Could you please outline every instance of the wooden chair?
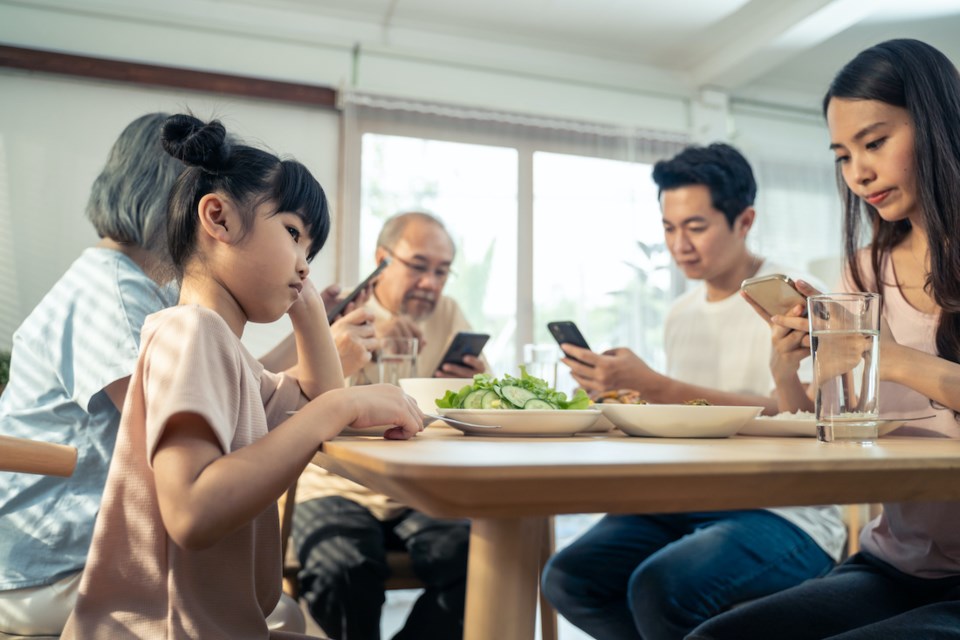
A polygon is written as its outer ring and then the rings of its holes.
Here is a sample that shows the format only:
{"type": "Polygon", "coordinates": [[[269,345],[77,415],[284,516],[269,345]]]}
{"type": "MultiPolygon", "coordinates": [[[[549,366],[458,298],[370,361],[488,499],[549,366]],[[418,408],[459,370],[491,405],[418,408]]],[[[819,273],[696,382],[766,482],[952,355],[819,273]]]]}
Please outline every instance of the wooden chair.
{"type": "Polygon", "coordinates": [[[68,477],[72,475],[77,463],[77,451],[75,447],[11,437],[0,435],[0,471],[25,473],[68,477]]]}
{"type": "MultiPolygon", "coordinates": [[[[296,600],[299,599],[298,573],[300,569],[299,561],[294,550],[290,548],[289,542],[292,532],[297,482],[295,481],[281,498],[278,504],[281,522],[283,569],[283,591],[296,600]]],[[[388,551],[386,558],[390,573],[385,585],[386,590],[419,589],[425,587],[414,571],[410,555],[403,551],[388,551]]],[[[541,592],[540,597],[541,627],[541,640],[557,640],[558,636],[557,614],[541,592]]],[[[545,518],[542,536],[541,555],[539,565],[541,573],[547,560],[553,555],[555,549],[554,518],[545,518]]]]}
{"type": "Polygon", "coordinates": [[[865,524],[880,514],[883,505],[877,504],[856,504],[854,505],[846,505],[843,509],[848,534],[846,551],[844,555],[844,559],[858,552],[860,547],[859,538],[860,531],[865,524]]]}
{"type": "MultiPolygon", "coordinates": [[[[292,527],[295,504],[297,482],[295,481],[290,487],[278,503],[281,521],[281,547],[284,560],[283,569],[283,590],[294,599],[298,599],[299,595],[298,573],[300,569],[299,561],[289,544],[292,533],[292,527]]],[[[409,554],[403,551],[387,551],[387,563],[390,570],[390,575],[385,584],[386,590],[415,589],[424,588],[423,584],[414,572],[409,554]]]]}
{"type": "MultiPolygon", "coordinates": [[[[75,447],[5,436],[0,436],[0,471],[70,477],[77,464],[77,451],[75,447]]],[[[56,640],[59,636],[27,636],[12,635],[0,632],[0,640],[56,640]]]]}

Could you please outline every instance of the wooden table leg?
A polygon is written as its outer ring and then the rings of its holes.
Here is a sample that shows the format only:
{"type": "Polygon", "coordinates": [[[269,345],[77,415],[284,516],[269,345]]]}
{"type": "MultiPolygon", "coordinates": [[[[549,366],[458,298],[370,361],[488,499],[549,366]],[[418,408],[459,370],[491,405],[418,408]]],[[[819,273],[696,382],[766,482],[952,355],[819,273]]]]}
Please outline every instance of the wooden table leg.
{"type": "MultiPolygon", "coordinates": [[[[555,551],[554,517],[545,517],[540,519],[541,539],[540,560],[538,564],[538,588],[545,565],[555,551]]],[[[541,591],[539,601],[541,625],[541,640],[558,640],[558,623],[557,612],[541,591]]]]}
{"type": "Polygon", "coordinates": [[[467,585],[464,640],[534,640],[540,559],[540,546],[543,533],[541,518],[520,518],[510,519],[484,518],[472,520],[467,585]]]}

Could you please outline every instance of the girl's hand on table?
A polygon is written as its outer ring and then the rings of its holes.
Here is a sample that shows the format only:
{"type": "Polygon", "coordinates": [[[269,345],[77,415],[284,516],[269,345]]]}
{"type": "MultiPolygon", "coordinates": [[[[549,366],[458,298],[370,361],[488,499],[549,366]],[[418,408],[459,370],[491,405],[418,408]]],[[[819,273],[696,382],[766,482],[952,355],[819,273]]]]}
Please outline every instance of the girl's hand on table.
{"type": "Polygon", "coordinates": [[[383,434],[386,439],[409,439],[424,429],[425,417],[413,399],[396,386],[388,384],[376,384],[351,387],[341,391],[347,394],[353,404],[354,419],[347,426],[358,429],[387,425],[394,425],[383,434]]]}

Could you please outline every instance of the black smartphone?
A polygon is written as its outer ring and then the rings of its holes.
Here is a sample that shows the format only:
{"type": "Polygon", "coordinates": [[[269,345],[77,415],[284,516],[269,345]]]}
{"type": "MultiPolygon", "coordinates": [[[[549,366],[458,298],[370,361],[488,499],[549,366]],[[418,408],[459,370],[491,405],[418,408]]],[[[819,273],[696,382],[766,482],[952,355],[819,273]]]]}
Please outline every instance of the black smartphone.
{"type": "Polygon", "coordinates": [[[337,302],[334,306],[327,314],[328,322],[332,324],[337,317],[342,313],[346,306],[355,300],[386,267],[390,262],[390,258],[388,257],[382,260],[373,272],[369,275],[346,296],[337,302]]]}
{"type": "Polygon", "coordinates": [[[463,360],[464,356],[479,356],[483,348],[489,339],[490,334],[463,332],[458,332],[454,337],[449,346],[441,361],[440,366],[446,363],[450,363],[460,365],[464,364],[463,360]]]}
{"type": "MultiPolygon", "coordinates": [[[[589,350],[590,348],[582,334],[574,322],[570,321],[554,321],[547,324],[548,329],[556,340],[558,344],[568,343],[589,350]]],[[[564,355],[583,364],[587,364],[566,354],[564,355]]]]}

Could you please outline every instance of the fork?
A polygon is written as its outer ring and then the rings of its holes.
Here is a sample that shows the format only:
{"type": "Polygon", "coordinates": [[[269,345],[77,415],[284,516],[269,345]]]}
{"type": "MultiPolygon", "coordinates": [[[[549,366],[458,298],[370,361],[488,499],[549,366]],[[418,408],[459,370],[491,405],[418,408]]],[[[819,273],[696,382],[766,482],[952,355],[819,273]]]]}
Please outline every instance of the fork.
{"type": "Polygon", "coordinates": [[[486,425],[473,423],[435,414],[425,413],[423,415],[431,421],[436,420],[443,421],[452,425],[458,424],[458,425],[470,428],[493,429],[500,429],[501,425],[486,425]]]}

